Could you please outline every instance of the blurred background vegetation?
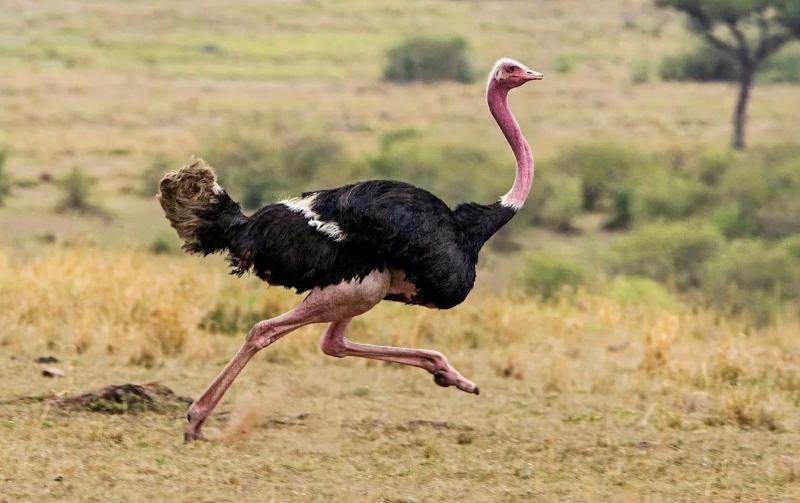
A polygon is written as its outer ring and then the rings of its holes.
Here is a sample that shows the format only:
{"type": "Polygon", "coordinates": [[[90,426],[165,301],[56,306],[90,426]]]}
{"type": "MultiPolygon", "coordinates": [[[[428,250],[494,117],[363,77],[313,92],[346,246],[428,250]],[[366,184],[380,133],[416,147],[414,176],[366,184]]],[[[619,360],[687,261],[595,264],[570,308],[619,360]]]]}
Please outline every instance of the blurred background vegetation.
{"type": "Polygon", "coordinates": [[[489,244],[480,272],[494,288],[518,290],[546,300],[583,289],[632,301],[689,303],[741,315],[760,325],[800,314],[800,146],[796,129],[800,114],[800,44],[790,41],[760,66],[748,114],[748,150],[730,149],[731,114],[741,71],[735,58],[692,33],[681,13],[657,7],[651,0],[610,0],[589,6],[582,2],[487,2],[415,0],[408,2],[201,2],[187,5],[161,1],[104,2],[68,0],[43,4],[18,0],[0,12],[3,43],[0,49],[0,217],[0,244],[29,253],[82,240],[110,247],[148,248],[155,253],[177,253],[177,243],[153,198],[160,177],[196,153],[218,169],[222,184],[249,210],[299,192],[373,178],[401,179],[426,188],[452,204],[469,200],[491,202],[508,189],[513,179],[513,159],[484,104],[483,76],[498,56],[513,56],[545,74],[545,80],[513,93],[511,104],[534,150],[538,166],[532,194],[522,213],[489,244]]]}

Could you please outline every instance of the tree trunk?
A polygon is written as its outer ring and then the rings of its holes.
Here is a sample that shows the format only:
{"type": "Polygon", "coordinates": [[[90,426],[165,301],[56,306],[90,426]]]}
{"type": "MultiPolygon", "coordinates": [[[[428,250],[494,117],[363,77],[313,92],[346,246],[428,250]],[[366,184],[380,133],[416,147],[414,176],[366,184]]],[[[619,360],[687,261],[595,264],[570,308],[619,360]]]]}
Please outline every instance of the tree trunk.
{"type": "Polygon", "coordinates": [[[745,148],[745,133],[746,111],[755,74],[755,68],[749,65],[743,65],[740,80],[740,87],[738,99],[734,115],[734,132],[733,147],[740,150],[745,148]]]}

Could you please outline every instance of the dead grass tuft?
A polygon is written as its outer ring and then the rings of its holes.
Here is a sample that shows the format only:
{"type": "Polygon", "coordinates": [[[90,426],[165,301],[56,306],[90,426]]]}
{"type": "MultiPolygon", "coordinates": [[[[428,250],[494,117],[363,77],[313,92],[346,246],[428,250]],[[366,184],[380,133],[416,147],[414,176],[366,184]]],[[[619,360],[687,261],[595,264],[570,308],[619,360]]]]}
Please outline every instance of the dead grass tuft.
{"type": "Polygon", "coordinates": [[[669,355],[674,340],[677,335],[680,328],[680,322],[678,317],[674,315],[670,315],[659,319],[653,327],[648,331],[644,341],[644,354],[641,366],[648,371],[653,371],[661,368],[668,363],[669,355]]]}

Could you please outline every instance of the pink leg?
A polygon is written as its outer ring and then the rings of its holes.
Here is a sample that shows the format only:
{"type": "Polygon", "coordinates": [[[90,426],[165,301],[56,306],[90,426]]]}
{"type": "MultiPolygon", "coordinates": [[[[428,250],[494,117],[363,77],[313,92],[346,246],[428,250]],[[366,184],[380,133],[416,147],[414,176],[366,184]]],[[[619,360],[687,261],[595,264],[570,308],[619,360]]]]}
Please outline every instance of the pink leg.
{"type": "Polygon", "coordinates": [[[389,274],[374,272],[361,281],[354,281],[315,290],[299,305],[291,311],[272,319],[260,322],[252,328],[239,351],[202,394],[189,408],[187,416],[189,424],[185,432],[185,441],[204,439],[202,425],[241,371],[256,353],[292,331],[308,324],[348,319],[368,311],[386,295],[390,280],[389,274]]]}
{"type": "Polygon", "coordinates": [[[450,365],[444,355],[438,352],[429,350],[362,344],[349,341],[345,336],[345,328],[352,319],[345,319],[333,322],[327,327],[322,336],[320,343],[322,351],[328,355],[341,358],[348,356],[353,356],[380,360],[418,367],[424,369],[433,374],[435,383],[444,387],[455,386],[460,390],[478,395],[480,390],[477,385],[463,377],[457,370],[450,365]]]}

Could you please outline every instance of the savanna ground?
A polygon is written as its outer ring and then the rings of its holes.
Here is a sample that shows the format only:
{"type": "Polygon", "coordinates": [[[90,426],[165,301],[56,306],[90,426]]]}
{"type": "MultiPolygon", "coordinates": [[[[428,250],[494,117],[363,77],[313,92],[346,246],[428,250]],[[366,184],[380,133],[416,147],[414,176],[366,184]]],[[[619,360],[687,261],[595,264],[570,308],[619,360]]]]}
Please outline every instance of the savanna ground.
{"type": "MultiPolygon", "coordinates": [[[[577,139],[622,139],[655,149],[727,143],[734,88],[721,84],[631,83],[631,67],[687,46],[689,39],[679,19],[642,1],[563,1],[259,2],[130,2],[9,0],[0,13],[0,144],[10,147],[7,167],[17,183],[0,218],[0,501],[652,501],[796,501],[800,496],[800,359],[800,324],[787,318],[762,328],[681,302],[667,292],[626,280],[611,282],[602,297],[579,290],[542,303],[505,289],[516,260],[489,251],[482,263],[478,288],[464,305],[448,313],[384,304],[351,325],[352,340],[438,349],[483,391],[479,397],[437,387],[423,371],[359,360],[324,357],[316,345],[322,326],[304,327],[254,358],[210,420],[215,441],[183,444],[185,403],[136,413],[110,414],[61,408],[55,399],[112,384],[158,382],[183,396],[197,396],[234,353],[251,323],[287,310],[299,300],[291,293],[227,275],[219,260],[153,254],[143,250],[168,228],[155,201],[135,195],[142,169],[160,152],[181,160],[236,128],[277,143],[306,134],[333,136],[355,155],[374,150],[384,133],[411,128],[432,139],[453,138],[491,150],[509,166],[499,175],[511,179],[510,156],[483,103],[483,83],[398,86],[379,81],[386,48],[410,34],[464,35],[480,72],[501,55],[512,55],[547,75],[545,81],[515,94],[511,102],[538,155],[546,158],[577,139]],[[60,177],[77,164],[97,180],[95,196],[109,218],[55,212],[61,190],[40,175],[60,177]],[[66,376],[48,380],[40,372],[52,364],[66,376]],[[33,359],[51,354],[61,361],[43,366],[33,359]]],[[[800,89],[786,85],[756,86],[750,115],[749,141],[762,146],[795,141],[800,89]]],[[[519,238],[523,244],[565,253],[577,247],[596,249],[609,239],[603,232],[586,231],[580,241],[536,228],[519,238]]],[[[539,177],[547,177],[547,163],[537,164],[539,177]]]]}
{"type": "MultiPolygon", "coordinates": [[[[354,340],[433,347],[445,350],[453,363],[482,386],[480,397],[440,388],[422,371],[353,359],[338,360],[322,356],[315,345],[322,327],[305,327],[264,351],[247,369],[210,422],[217,431],[213,442],[183,444],[184,403],[162,410],[116,415],[63,409],[50,401],[5,401],[0,407],[3,500],[8,500],[313,501],[690,501],[794,501],[800,494],[800,440],[796,407],[800,394],[797,325],[779,325],[757,332],[708,312],[688,310],[668,302],[643,304],[579,294],[546,304],[478,292],[462,308],[448,312],[416,310],[394,305],[381,306],[355,323],[350,334],[354,340]]],[[[205,328],[246,325],[249,317],[285,311],[296,299],[280,289],[265,290],[256,281],[236,280],[190,259],[153,258],[147,254],[81,248],[54,252],[21,264],[2,259],[2,339],[4,396],[29,397],[70,394],[114,383],[159,381],[181,395],[198,394],[236,349],[242,337],[209,333],[205,328]],[[67,377],[48,381],[34,358],[56,354],[67,377]]]]}

